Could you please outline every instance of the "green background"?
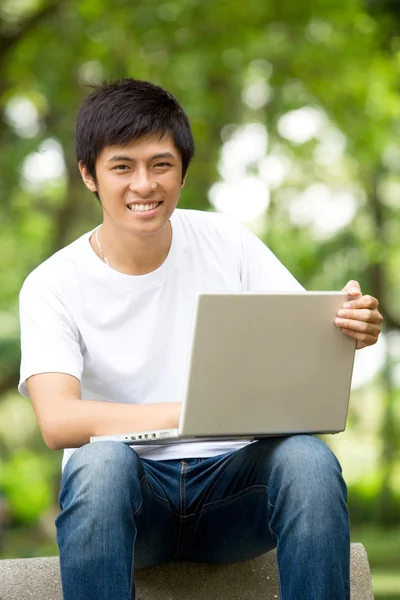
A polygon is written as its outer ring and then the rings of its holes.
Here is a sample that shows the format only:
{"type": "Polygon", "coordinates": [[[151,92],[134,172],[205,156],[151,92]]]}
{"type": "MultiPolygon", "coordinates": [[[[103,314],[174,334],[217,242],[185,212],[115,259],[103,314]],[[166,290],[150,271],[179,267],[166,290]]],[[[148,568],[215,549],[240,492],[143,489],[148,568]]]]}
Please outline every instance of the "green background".
{"type": "MultiPolygon", "coordinates": [[[[81,183],[74,156],[74,126],[77,109],[93,84],[127,75],[160,83],[177,96],[191,118],[197,149],[179,206],[210,210],[209,189],[218,182],[240,191],[234,160],[239,160],[238,174],[264,182],[270,205],[257,218],[248,223],[308,290],[340,289],[350,279],[360,280],[363,291],[379,298],[385,321],[380,351],[370,352],[363,366],[363,379],[352,391],[347,431],[327,439],[342,463],[349,490],[353,540],[365,542],[371,563],[376,598],[400,599],[400,274],[400,136],[400,4],[394,0],[255,0],[251,2],[203,0],[156,1],[98,0],[0,0],[0,521],[0,557],[39,556],[57,553],[54,528],[62,453],[48,450],[41,439],[30,402],[17,394],[19,362],[18,293],[26,275],[45,258],[100,222],[100,207],[81,183]],[[264,140],[263,158],[257,157],[242,134],[254,131],[264,140]],[[234,143],[237,159],[223,152],[234,143]],[[312,123],[302,137],[301,130],[307,120],[312,123]]],[[[252,204],[244,193],[239,205],[252,204]]]]}

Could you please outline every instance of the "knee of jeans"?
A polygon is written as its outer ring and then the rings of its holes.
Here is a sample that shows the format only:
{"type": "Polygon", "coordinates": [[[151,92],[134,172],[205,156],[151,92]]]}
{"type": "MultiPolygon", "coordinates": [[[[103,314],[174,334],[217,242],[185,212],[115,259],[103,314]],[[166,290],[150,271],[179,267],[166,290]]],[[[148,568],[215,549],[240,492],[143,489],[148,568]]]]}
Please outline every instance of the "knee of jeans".
{"type": "Polygon", "coordinates": [[[85,498],[90,502],[95,501],[97,506],[102,504],[102,500],[108,507],[113,500],[117,501],[136,489],[139,493],[140,481],[144,476],[143,467],[135,451],[127,445],[119,442],[105,441],[83,445],[72,455],[66,464],[62,478],[61,487],[60,504],[67,496],[85,498]]]}
{"type": "MultiPolygon", "coordinates": [[[[345,532],[348,522],[348,512],[346,504],[347,496],[347,489],[343,479],[340,465],[336,457],[326,444],[317,437],[301,435],[285,439],[276,449],[277,455],[274,468],[276,470],[271,498],[271,506],[279,509],[278,514],[282,508],[288,516],[288,525],[305,535],[307,531],[313,536],[319,533],[330,532],[336,527],[345,532]]],[[[271,527],[276,527],[275,519],[271,527]]]]}
{"type": "Polygon", "coordinates": [[[281,479],[294,486],[299,485],[303,492],[315,493],[317,490],[321,490],[323,486],[329,486],[333,493],[336,485],[341,493],[345,492],[345,484],[343,480],[341,467],[336,457],[326,444],[321,439],[308,435],[297,435],[282,439],[275,449],[275,464],[281,479]]]}

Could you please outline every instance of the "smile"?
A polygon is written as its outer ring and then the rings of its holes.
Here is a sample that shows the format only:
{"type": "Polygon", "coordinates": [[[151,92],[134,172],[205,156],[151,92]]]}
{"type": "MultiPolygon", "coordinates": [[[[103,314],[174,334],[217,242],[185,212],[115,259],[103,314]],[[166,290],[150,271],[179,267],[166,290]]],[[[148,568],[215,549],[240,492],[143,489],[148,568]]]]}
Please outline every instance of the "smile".
{"type": "Polygon", "coordinates": [[[128,207],[131,211],[136,212],[144,212],[153,210],[158,207],[161,203],[162,202],[154,202],[156,203],[140,204],[132,204],[128,205],[128,207]]]}

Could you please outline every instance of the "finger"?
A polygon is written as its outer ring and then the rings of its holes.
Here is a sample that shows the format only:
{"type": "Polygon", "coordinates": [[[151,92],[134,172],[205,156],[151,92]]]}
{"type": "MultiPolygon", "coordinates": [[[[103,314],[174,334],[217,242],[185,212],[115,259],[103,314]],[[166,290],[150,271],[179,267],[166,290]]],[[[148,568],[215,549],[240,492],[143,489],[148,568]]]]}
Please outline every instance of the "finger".
{"type": "Polygon", "coordinates": [[[354,330],[341,329],[342,333],[348,336],[354,338],[357,342],[357,346],[356,344],[357,349],[358,349],[375,344],[379,338],[372,335],[364,333],[354,331],[354,330]]]}
{"type": "Polygon", "coordinates": [[[363,321],[369,323],[381,324],[383,320],[382,316],[377,310],[363,309],[340,309],[337,314],[338,318],[363,321]]]}
{"type": "Polygon", "coordinates": [[[342,291],[346,292],[352,296],[357,296],[361,295],[361,290],[360,285],[357,281],[353,280],[350,280],[345,286],[342,291]]]}
{"type": "Polygon", "coordinates": [[[343,330],[356,332],[354,334],[361,334],[356,339],[364,339],[360,336],[365,335],[371,335],[378,338],[381,331],[380,325],[369,323],[362,321],[343,319],[336,319],[335,324],[343,330]]]}
{"type": "Polygon", "coordinates": [[[355,309],[367,308],[371,310],[378,309],[379,303],[377,299],[369,295],[363,295],[359,297],[346,302],[342,308],[346,309],[350,308],[355,309]]]}

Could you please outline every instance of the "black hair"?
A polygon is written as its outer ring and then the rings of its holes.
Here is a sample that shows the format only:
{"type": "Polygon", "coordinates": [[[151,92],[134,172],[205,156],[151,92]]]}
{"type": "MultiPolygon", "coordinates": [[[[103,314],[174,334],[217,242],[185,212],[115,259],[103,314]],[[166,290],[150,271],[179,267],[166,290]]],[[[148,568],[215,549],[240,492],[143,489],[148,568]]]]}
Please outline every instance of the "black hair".
{"type": "Polygon", "coordinates": [[[113,145],[123,145],[145,136],[170,134],[181,156],[182,164],[182,182],[194,153],[194,142],[188,117],[174,96],[162,88],[150,82],[126,78],[94,87],[94,91],[85,99],[79,111],[76,124],[76,152],[78,162],[82,161],[88,172],[96,183],[96,160],[105,147],[113,145]]]}

